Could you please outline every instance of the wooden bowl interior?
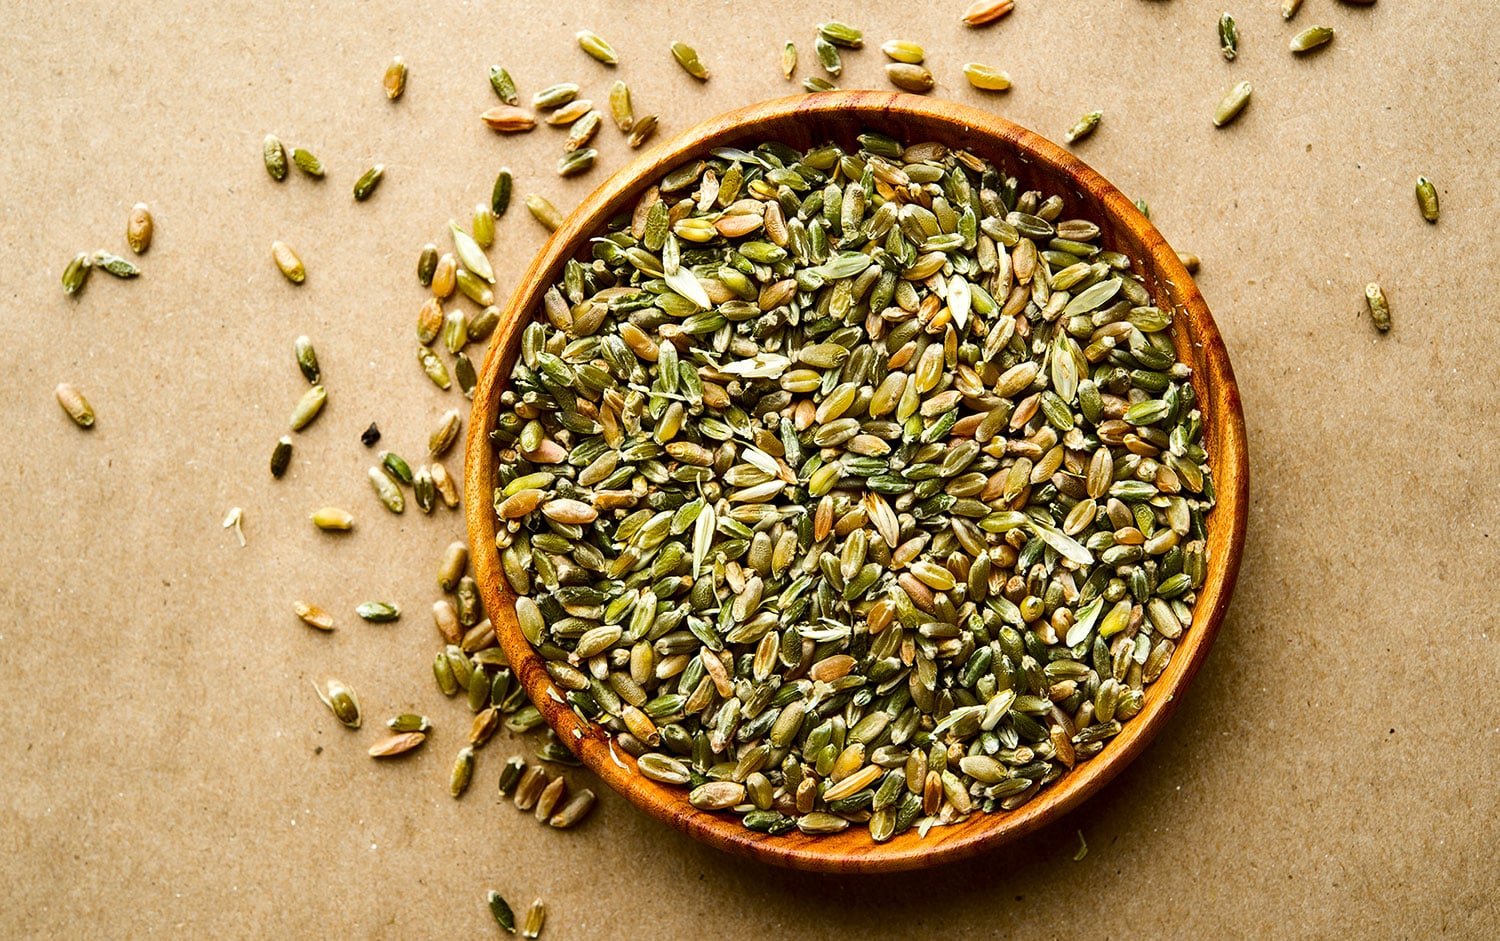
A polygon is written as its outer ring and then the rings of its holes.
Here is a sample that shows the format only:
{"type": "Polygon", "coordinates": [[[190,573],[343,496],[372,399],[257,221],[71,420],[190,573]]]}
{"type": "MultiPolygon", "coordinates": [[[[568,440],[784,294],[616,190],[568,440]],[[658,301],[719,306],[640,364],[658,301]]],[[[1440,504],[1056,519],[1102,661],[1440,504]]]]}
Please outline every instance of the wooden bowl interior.
{"type": "Polygon", "coordinates": [[[467,447],[465,495],[474,569],[487,609],[516,674],[548,722],[589,768],[641,809],[696,838],[733,853],[796,868],[836,872],[905,870],[962,858],[1037,829],[1086,799],[1139,754],[1166,720],[1207,653],[1224,614],[1238,571],[1248,500],[1247,454],[1239,397],[1221,337],[1192,280],[1158,232],[1120,192],[1067,151],[1026,130],[983,111],[911,95],[878,92],[835,92],[766,102],[720,116],[651,151],[611,177],[574,212],[540,252],[513,293],[486,359],[474,400],[467,447]],[[639,775],[630,756],[610,745],[610,738],[547,694],[552,680],[517,628],[511,594],[500,572],[492,507],[495,457],[487,436],[498,414],[499,399],[519,350],[521,331],[540,309],[542,296],[570,257],[588,258],[588,241],[618,214],[630,212],[642,191],[670,169],[722,146],[750,146],[772,138],[803,149],[833,140],[852,150],[857,133],[878,130],[909,144],[930,140],[963,147],[990,160],[1023,185],[1065,197],[1064,218],[1089,218],[1101,227],[1100,245],[1132,257],[1156,303],[1175,312],[1174,335],[1180,357],[1192,367],[1219,504],[1208,518],[1209,572],[1190,625],[1164,674],[1146,690],[1144,708],[1099,755],[1074,769],[1016,811],[975,815],[960,825],[933,828],[924,839],[913,829],[883,844],[875,844],[862,826],[831,836],[767,835],[747,831],[734,817],[698,811],[686,803],[686,790],[658,784],[639,775]]]}

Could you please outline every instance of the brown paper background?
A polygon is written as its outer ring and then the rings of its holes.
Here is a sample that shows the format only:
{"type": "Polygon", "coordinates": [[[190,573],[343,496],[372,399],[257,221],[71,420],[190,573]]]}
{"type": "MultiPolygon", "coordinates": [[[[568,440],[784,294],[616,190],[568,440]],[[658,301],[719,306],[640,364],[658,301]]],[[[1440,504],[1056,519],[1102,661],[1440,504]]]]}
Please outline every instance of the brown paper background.
{"type": "MultiPolygon", "coordinates": [[[[11,0],[0,72],[1,349],[0,614],[0,936],[489,937],[484,890],[498,887],[520,911],[535,895],[549,901],[548,938],[1189,937],[1481,937],[1494,930],[1496,906],[1500,557],[1494,376],[1500,321],[1493,306],[1500,63],[1477,4],[1454,1],[1357,7],[1311,0],[1290,27],[1270,0],[1232,3],[1243,36],[1239,61],[1222,61],[1207,0],[1019,0],[1014,15],[984,31],[957,25],[962,4],[685,2],[572,4],[211,2],[193,5],[11,0]],[[487,193],[500,164],[567,210],[630,153],[612,127],[600,133],[601,168],[570,182],[552,175],[561,131],[502,139],[474,120],[493,101],[485,69],[505,62],[524,93],[570,78],[600,103],[617,74],[669,135],[731,106],[798,90],[778,74],[780,43],[794,37],[811,75],[813,25],[834,16],[863,27],[872,48],[845,55],[845,87],[883,87],[879,42],[899,35],[925,44],[943,96],[983,106],[1056,138],[1082,111],[1104,109],[1103,127],[1075,150],[1130,195],[1146,198],[1168,239],[1205,260],[1199,283],[1223,330],[1242,390],[1254,464],[1249,539],[1230,619],[1176,718],[1141,760],[1083,809],[1040,835],[969,864],[893,878],[820,878],[727,858],[645,818],[610,792],[579,832],[554,834],[494,797],[495,774],[516,744],[501,736],[481,753],[474,788],[459,802],[446,795],[447,767],[469,724],[466,708],[442,699],[429,678],[436,556],[463,529],[459,513],[387,515],[368,492],[360,430],[378,420],[387,446],[416,459],[438,414],[461,400],[437,394],[412,361],[416,250],[487,193]],[[56,278],[73,251],[122,245],[125,214],[137,199],[151,203],[159,229],[136,283],[94,275],[81,299],[65,299],[56,278]],[[289,351],[300,332],[315,338],[331,399],[280,482],[266,472],[267,456],[303,386],[289,351]],[[386,715],[426,711],[439,727],[423,753],[382,766],[363,756],[386,715]],[[322,156],[330,178],[271,184],[259,163],[260,137],[272,130],[322,156]],[[360,691],[368,722],[357,734],[336,725],[308,684],[331,672],[360,691]],[[85,435],[61,415],[50,390],[66,378],[88,392],[100,423],[85,435]],[[998,97],[969,90],[958,68],[974,58],[1009,69],[1017,87],[998,97]],[[1248,77],[1256,97],[1237,125],[1216,132],[1208,120],[1222,91],[1248,77]],[[325,502],[353,508],[359,528],[342,539],[314,532],[306,513],[325,502]],[[310,273],[305,287],[286,285],[267,257],[275,237],[298,248],[310,273]],[[571,36],[586,25],[610,38],[623,62],[611,72],[579,53],[571,36]],[[714,76],[701,86],[676,69],[665,48],[674,37],[694,42],[714,76]],[[1337,27],[1333,45],[1301,60],[1285,51],[1291,33],[1316,22],[1337,27]],[[1363,312],[1362,285],[1384,283],[1396,326],[1378,337],[1363,312]],[[392,105],[379,92],[382,69],[398,51],[412,67],[407,97],[392,105]],[[396,625],[363,625],[351,607],[372,597],[398,601],[409,613],[396,625]],[[290,614],[300,596],[336,612],[338,633],[315,635],[290,614]],[[1444,218],[1424,225],[1411,196],[1419,172],[1438,182],[1444,218]],[[376,160],[389,168],[376,197],[354,205],[351,181],[376,160]],[[218,525],[231,504],[244,507],[246,549],[218,525]]],[[[543,236],[517,203],[493,253],[506,292],[543,236]]]]}

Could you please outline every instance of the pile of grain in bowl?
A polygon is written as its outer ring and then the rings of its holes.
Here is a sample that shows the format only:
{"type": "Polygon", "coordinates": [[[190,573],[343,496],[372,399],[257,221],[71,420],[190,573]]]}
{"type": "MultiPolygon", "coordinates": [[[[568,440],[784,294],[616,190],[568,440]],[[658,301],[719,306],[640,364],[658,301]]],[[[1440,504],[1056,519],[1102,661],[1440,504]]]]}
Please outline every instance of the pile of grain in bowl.
{"type": "Polygon", "coordinates": [[[589,247],[591,261],[572,260],[525,333],[496,427],[498,544],[521,628],[573,710],[607,729],[645,777],[686,788],[693,807],[737,815],[751,831],[832,833],[863,824],[874,840],[1018,806],[1101,750],[1142,707],[1146,688],[1165,671],[1205,577],[1205,516],[1215,501],[1189,369],[1174,353],[1170,312],[1155,306],[1127,256],[1100,248],[1096,223],[1067,217],[1063,198],[1028,190],[973,153],[868,133],[852,153],[831,144],[803,152],[773,141],[748,150],[724,148],[670,171],[589,247]]]}

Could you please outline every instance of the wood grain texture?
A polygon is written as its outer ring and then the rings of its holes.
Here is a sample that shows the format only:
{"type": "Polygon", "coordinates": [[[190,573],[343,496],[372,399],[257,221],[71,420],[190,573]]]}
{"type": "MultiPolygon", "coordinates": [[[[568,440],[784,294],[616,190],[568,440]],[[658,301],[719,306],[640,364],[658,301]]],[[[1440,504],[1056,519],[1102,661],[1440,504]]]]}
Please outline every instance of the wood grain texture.
{"type": "Polygon", "coordinates": [[[465,500],[473,569],[499,639],[525,689],[555,731],[592,771],[645,812],[721,850],[792,868],[833,872],[887,872],[918,868],[971,856],[1043,827],[1087,799],[1140,754],[1171,715],[1208,652],[1226,612],[1239,569],[1248,509],[1248,453],[1240,398],[1223,340],[1196,286],[1160,233],[1115,187],[1062,147],[1003,119],[962,105],[898,93],[849,91],[772,100],[721,115],[648,152],[610,178],[576,209],[533,261],[510,300],[482,368],[469,426],[465,480],[465,500]],[[1069,216],[1091,219],[1101,225],[1101,245],[1134,258],[1156,303],[1175,312],[1173,330],[1180,358],[1192,367],[1219,502],[1207,521],[1209,570],[1193,619],[1165,673],[1147,689],[1143,709],[1098,756],[1078,766],[1017,811],[974,815],[960,825],[933,828],[924,839],[911,830],[883,844],[874,844],[863,827],[828,836],[757,834],[747,830],[735,818],[698,811],[687,803],[685,790],[660,785],[637,774],[630,756],[609,746],[610,737],[546,694],[552,680],[517,628],[511,594],[500,571],[492,508],[495,456],[488,439],[525,327],[569,258],[584,255],[588,238],[601,230],[609,218],[632,207],[642,190],[670,169],[722,146],[745,146],[773,138],[803,149],[832,139],[850,147],[856,134],[869,128],[911,143],[929,139],[960,146],[987,158],[1031,188],[1064,196],[1069,216]]]}

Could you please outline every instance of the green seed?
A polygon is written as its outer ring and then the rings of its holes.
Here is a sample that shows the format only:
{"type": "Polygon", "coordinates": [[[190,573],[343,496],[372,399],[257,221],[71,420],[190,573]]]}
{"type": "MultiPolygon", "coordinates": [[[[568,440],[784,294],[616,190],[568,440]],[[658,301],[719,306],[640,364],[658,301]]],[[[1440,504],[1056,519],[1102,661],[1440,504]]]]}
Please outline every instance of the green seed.
{"type": "Polygon", "coordinates": [[[349,728],[358,729],[362,722],[360,709],[357,697],[352,689],[337,679],[328,678],[323,688],[313,685],[320,699],[343,725],[349,728]]]}
{"type": "Polygon", "coordinates": [[[994,91],[1003,91],[1011,89],[1011,80],[1006,72],[978,63],[971,62],[965,65],[963,71],[971,86],[981,90],[994,91]]]}
{"type": "Polygon", "coordinates": [[[292,161],[301,172],[310,177],[317,179],[323,178],[325,174],[324,166],[316,156],[306,149],[298,147],[292,150],[292,161]]]}
{"type": "Polygon", "coordinates": [[[482,672],[476,672],[471,677],[467,692],[467,699],[470,710],[477,714],[481,713],[489,704],[491,692],[490,685],[485,676],[482,672]]]}
{"type": "Polygon", "coordinates": [[[596,796],[591,789],[581,789],[548,819],[547,824],[556,829],[570,829],[582,821],[592,809],[596,801],[596,796]]]}
{"type": "Polygon", "coordinates": [[[606,65],[612,66],[618,64],[618,58],[614,49],[609,43],[595,33],[589,30],[579,30],[576,35],[580,48],[593,58],[606,65]]]}
{"type": "Polygon", "coordinates": [[[459,268],[455,273],[455,282],[461,293],[478,305],[485,306],[493,304],[494,300],[493,288],[479,277],[465,268],[459,268]]]}
{"type": "Polygon", "coordinates": [[[510,796],[526,767],[525,759],[518,755],[514,755],[507,760],[500,773],[498,784],[498,792],[501,797],[510,796]]]}
{"type": "Polygon", "coordinates": [[[465,627],[472,627],[477,624],[482,616],[482,603],[479,597],[476,581],[468,576],[462,576],[455,590],[455,602],[460,623],[465,627]]]}
{"type": "Polygon", "coordinates": [[[353,528],[354,520],[353,516],[343,509],[330,506],[321,508],[313,512],[310,517],[314,525],[322,531],[347,531],[353,528]]]}
{"type": "Polygon", "coordinates": [[[527,597],[521,596],[516,599],[515,607],[518,624],[523,634],[534,646],[540,644],[545,627],[540,610],[534,601],[527,597]]]}
{"type": "Polygon", "coordinates": [[[621,133],[629,133],[634,125],[634,115],[629,88],[623,80],[617,80],[612,85],[609,92],[608,99],[611,116],[621,133]]]}
{"type": "Polygon", "coordinates": [[[327,400],[327,394],[325,388],[319,384],[315,384],[303,394],[293,412],[290,421],[291,430],[300,431],[310,425],[320,414],[327,400]]]}
{"type": "Polygon", "coordinates": [[[436,500],[436,490],[434,481],[428,466],[420,466],[414,471],[413,484],[414,497],[420,510],[425,514],[431,512],[435,506],[436,500]]]}
{"type": "Polygon", "coordinates": [[[656,114],[649,114],[636,119],[628,139],[629,147],[638,148],[653,136],[660,120],[656,114]]]}
{"type": "Polygon", "coordinates": [[[477,241],[454,221],[450,220],[449,227],[458,260],[464,268],[491,285],[496,282],[490,262],[477,241]]]}
{"type": "Polygon", "coordinates": [[[1241,81],[1234,86],[1223,98],[1218,105],[1213,116],[1213,122],[1216,127],[1222,127],[1236,119],[1249,102],[1252,91],[1251,83],[1247,81],[1241,81]]]}
{"type": "Polygon", "coordinates": [[[400,55],[394,57],[392,61],[388,66],[383,77],[383,88],[388,99],[393,101],[400,98],[405,90],[407,79],[408,69],[400,55]]]}
{"type": "Polygon", "coordinates": [[[463,352],[458,352],[454,358],[453,374],[463,394],[467,397],[472,399],[474,391],[477,386],[477,374],[474,366],[469,357],[463,352]]]}
{"type": "Polygon", "coordinates": [[[1381,287],[1378,283],[1372,282],[1365,287],[1365,294],[1372,321],[1378,331],[1384,333],[1389,331],[1391,327],[1391,320],[1389,306],[1381,287]]]}
{"type": "Polygon", "coordinates": [[[1086,138],[1094,133],[1102,119],[1103,111],[1093,111],[1082,116],[1065,134],[1065,141],[1071,144],[1086,138]]]}
{"type": "Polygon", "coordinates": [[[400,616],[400,610],[396,605],[388,602],[374,601],[362,603],[356,607],[356,612],[361,619],[373,623],[385,623],[397,620],[400,616]]]}
{"type": "Polygon", "coordinates": [[[492,65],[489,70],[489,80],[492,88],[501,101],[507,105],[514,106],[519,105],[519,96],[515,85],[509,73],[499,65],[492,65]]]}
{"type": "Polygon", "coordinates": [[[282,436],[274,447],[270,462],[270,468],[274,478],[280,479],[288,469],[293,450],[293,444],[289,436],[282,436]]]}
{"type": "Polygon", "coordinates": [[[1282,0],[1281,9],[1281,15],[1284,20],[1288,20],[1292,19],[1301,7],[1303,0],[1282,0]]]}
{"type": "Polygon", "coordinates": [[[294,356],[300,371],[310,384],[317,385],[321,379],[321,373],[315,350],[308,336],[303,335],[296,338],[294,342],[294,356]]]}
{"type": "Polygon", "coordinates": [[[288,163],[286,150],[281,141],[273,134],[269,134],[264,138],[263,147],[263,156],[265,168],[272,179],[278,182],[284,181],[288,173],[288,163]]]}
{"type": "Polygon", "coordinates": [[[404,713],[386,720],[386,727],[395,732],[432,732],[432,724],[426,716],[420,716],[416,713],[404,713]]]}
{"type": "Polygon", "coordinates": [[[98,250],[93,255],[91,263],[93,267],[99,268],[118,278],[129,279],[139,276],[141,269],[126,259],[103,250],[98,250]]]}
{"type": "Polygon", "coordinates": [[[1298,33],[1290,40],[1289,47],[1294,54],[1302,54],[1314,50],[1331,42],[1334,37],[1334,28],[1321,26],[1312,26],[1298,33]]]}
{"type": "MultiPolygon", "coordinates": [[[[534,194],[529,194],[525,201],[526,206],[531,215],[550,232],[555,231],[562,226],[563,219],[562,215],[552,203],[544,197],[534,194]]],[[[634,141],[634,134],[638,133],[642,122],[638,120],[636,130],[632,135],[634,141]]]]}
{"type": "Polygon", "coordinates": [[[488,249],[494,243],[496,217],[490,205],[484,203],[480,203],[475,206],[471,224],[471,230],[475,241],[482,249],[488,249]]]}
{"type": "Polygon", "coordinates": [[[289,282],[299,285],[305,282],[306,276],[306,270],[301,260],[293,249],[283,241],[273,241],[271,248],[273,260],[277,267],[289,282]]]}
{"type": "Polygon", "coordinates": [[[376,164],[364,173],[355,183],[353,189],[353,194],[356,201],[365,201],[373,194],[383,178],[384,164],[376,164]]]}
{"type": "Polygon", "coordinates": [[[564,82],[552,85],[534,94],[532,100],[533,106],[540,109],[549,109],[558,107],[574,100],[577,96],[580,89],[576,83],[564,82]]]}
{"type": "Polygon", "coordinates": [[[65,268],[61,280],[65,294],[72,296],[77,295],[85,285],[93,263],[88,253],[82,252],[74,256],[65,268]]]}
{"type": "Polygon", "coordinates": [[[804,80],[803,85],[806,91],[810,92],[833,91],[839,87],[818,76],[812,76],[804,80]]]}
{"type": "Polygon", "coordinates": [[[597,151],[591,147],[566,153],[558,162],[557,171],[560,176],[569,177],[583,173],[592,168],[597,157],[597,151]]]}
{"type": "Polygon", "coordinates": [[[890,59],[897,62],[913,64],[921,64],[925,58],[925,50],[917,43],[905,40],[896,40],[892,39],[882,44],[881,51],[890,59]]]}
{"type": "Polygon", "coordinates": [[[434,243],[427,243],[420,252],[417,267],[417,274],[419,282],[423,287],[431,286],[438,262],[438,252],[434,243]]]}
{"type": "Polygon", "coordinates": [[[385,471],[377,467],[370,467],[367,472],[372,488],[383,505],[392,513],[399,514],[403,512],[405,507],[404,497],[399,487],[385,471]]]}
{"type": "Polygon", "coordinates": [[[1218,32],[1222,54],[1227,61],[1233,61],[1237,56],[1238,36],[1236,24],[1233,17],[1230,13],[1226,12],[1221,15],[1218,24],[1218,32]]]}
{"type": "Polygon", "coordinates": [[[71,384],[65,382],[57,385],[55,389],[55,396],[60,405],[78,427],[86,429],[93,427],[95,422],[95,414],[90,404],[83,395],[81,391],[71,384]]]}
{"type": "Polygon", "coordinates": [[[440,652],[435,655],[433,666],[433,670],[436,683],[443,695],[450,697],[456,695],[458,688],[458,684],[450,663],[444,652],[440,652]]]}
{"type": "Polygon", "coordinates": [[[489,908],[497,924],[509,934],[516,934],[515,918],[512,910],[506,901],[497,892],[490,890],[487,897],[489,908]]]}
{"type": "Polygon", "coordinates": [[[574,122],[570,128],[568,136],[565,142],[565,151],[577,151],[592,139],[602,124],[602,118],[599,112],[594,110],[589,110],[574,122]]]}
{"type": "Polygon", "coordinates": [[[455,541],[450,544],[445,551],[438,573],[438,584],[445,591],[453,591],[456,587],[465,570],[468,559],[468,552],[467,545],[461,541],[455,541]]]}
{"type": "Polygon", "coordinates": [[[671,45],[670,50],[674,58],[681,68],[691,76],[700,81],[705,81],[710,77],[710,73],[703,65],[696,50],[692,47],[680,41],[674,41],[671,45]]]}
{"type": "Polygon", "coordinates": [[[815,39],[815,52],[822,68],[831,75],[838,76],[842,69],[841,57],[836,46],[820,35],[815,39]]]}
{"type": "Polygon", "coordinates": [[[863,33],[859,30],[842,22],[835,21],[818,25],[818,33],[819,37],[835,45],[853,49],[857,49],[863,47],[863,33]]]}
{"type": "Polygon", "coordinates": [[[1416,183],[1416,196],[1423,218],[1430,223],[1437,223],[1439,216],[1439,201],[1437,192],[1434,185],[1424,176],[1418,176],[1416,183]]]}
{"type": "Polygon", "coordinates": [[[491,210],[495,217],[503,216],[509,207],[512,193],[513,181],[512,173],[508,167],[502,167],[498,173],[491,193],[491,210]]]}
{"type": "Polygon", "coordinates": [[[462,351],[468,340],[465,312],[460,308],[453,308],[443,318],[441,333],[443,337],[444,345],[452,355],[462,351]]]}
{"type": "Polygon", "coordinates": [[[893,62],[886,65],[885,70],[889,81],[903,90],[920,94],[924,94],[932,89],[935,83],[932,74],[923,65],[893,62]]]}
{"type": "Polygon", "coordinates": [[[450,777],[450,794],[455,798],[461,797],[468,787],[471,781],[475,763],[473,747],[466,746],[459,751],[455,760],[450,777]]]}
{"type": "Polygon", "coordinates": [[[797,49],[794,42],[788,41],[784,44],[781,56],[781,65],[784,77],[788,80],[792,78],[795,72],[798,60],[797,49]]]}
{"type": "Polygon", "coordinates": [[[425,346],[418,345],[417,352],[418,360],[424,371],[434,384],[445,391],[451,387],[451,379],[447,367],[438,356],[425,346]]]}

